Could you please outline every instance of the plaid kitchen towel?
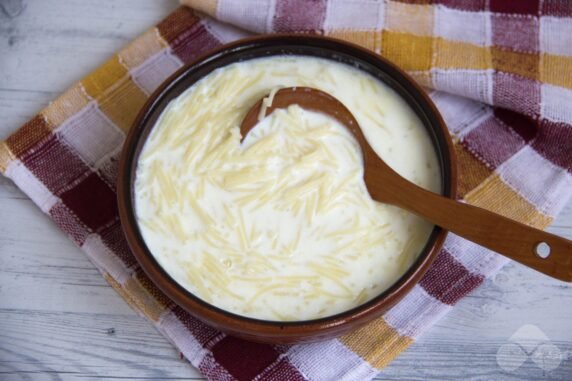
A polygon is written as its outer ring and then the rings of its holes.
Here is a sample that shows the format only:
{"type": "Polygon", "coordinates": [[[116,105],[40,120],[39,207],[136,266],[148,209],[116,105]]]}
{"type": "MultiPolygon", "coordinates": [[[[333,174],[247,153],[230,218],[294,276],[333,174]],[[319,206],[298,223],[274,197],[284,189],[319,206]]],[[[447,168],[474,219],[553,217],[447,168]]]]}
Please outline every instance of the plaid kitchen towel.
{"type": "Polygon", "coordinates": [[[207,378],[214,380],[369,380],[376,375],[465,296],[508,261],[503,258],[451,234],[432,267],[417,286],[400,303],[376,321],[343,337],[315,344],[278,346],[249,343],[223,334],[199,322],[168,300],[146,277],[127,248],[119,223],[115,198],[116,163],[126,133],[143,103],[160,83],[181,66],[210,49],[244,35],[243,30],[258,33],[287,32],[317,33],[349,40],[369,48],[398,64],[429,89],[445,119],[455,142],[460,169],[460,196],[468,203],[481,206],[540,228],[548,226],[572,193],[572,5],[565,0],[441,0],[437,1],[313,0],[187,0],[183,3],[211,17],[202,16],[183,6],[63,94],[0,144],[0,170],[20,187],[91,259],[108,281],[133,308],[148,318],[207,378]]]}

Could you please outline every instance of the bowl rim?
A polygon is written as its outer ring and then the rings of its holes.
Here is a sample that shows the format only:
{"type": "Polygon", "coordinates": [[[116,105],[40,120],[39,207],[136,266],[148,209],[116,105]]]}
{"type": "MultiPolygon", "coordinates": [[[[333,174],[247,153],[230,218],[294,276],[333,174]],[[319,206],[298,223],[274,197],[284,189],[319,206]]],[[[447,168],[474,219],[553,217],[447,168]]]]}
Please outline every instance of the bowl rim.
{"type": "MultiPolygon", "coordinates": [[[[284,322],[256,319],[229,312],[200,299],[174,280],[158,263],[141,236],[135,216],[132,184],[139,153],[146,139],[139,139],[143,133],[154,128],[147,123],[154,111],[154,107],[167,96],[176,84],[202,65],[206,65],[214,58],[227,54],[240,53],[241,49],[257,48],[261,44],[275,43],[293,45],[316,45],[317,49],[329,45],[341,47],[356,59],[367,59],[392,70],[391,78],[399,77],[400,82],[421,104],[436,122],[441,140],[439,145],[433,142],[435,147],[441,150],[443,195],[453,199],[457,198],[457,163],[453,143],[443,118],[426,92],[405,72],[390,61],[364,47],[339,39],[317,35],[276,34],[247,37],[215,48],[184,65],[163,82],[151,95],[136,117],[126,137],[118,165],[117,188],[117,198],[120,222],[130,248],[144,272],[157,287],[178,305],[200,320],[222,331],[247,339],[262,342],[283,343],[315,341],[339,335],[357,327],[377,317],[404,297],[423,276],[441,249],[448,232],[440,227],[435,226],[424,248],[410,268],[390,287],[368,302],[338,314],[314,320],[284,322]]],[[[164,108],[159,110],[159,115],[163,112],[164,108]]]]}

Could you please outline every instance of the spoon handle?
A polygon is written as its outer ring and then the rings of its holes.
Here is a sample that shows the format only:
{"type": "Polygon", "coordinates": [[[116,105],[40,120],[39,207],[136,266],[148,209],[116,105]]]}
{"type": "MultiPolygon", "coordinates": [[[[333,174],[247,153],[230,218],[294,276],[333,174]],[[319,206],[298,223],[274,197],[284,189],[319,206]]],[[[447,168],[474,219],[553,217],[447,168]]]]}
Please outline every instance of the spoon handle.
{"type": "Polygon", "coordinates": [[[384,189],[378,192],[370,188],[373,198],[405,209],[441,227],[469,240],[552,277],[572,283],[572,241],[534,228],[478,207],[463,203],[435,194],[413,184],[399,176],[395,176],[391,181],[385,182],[381,185],[384,189]],[[374,194],[379,193],[379,198],[374,194]]]}

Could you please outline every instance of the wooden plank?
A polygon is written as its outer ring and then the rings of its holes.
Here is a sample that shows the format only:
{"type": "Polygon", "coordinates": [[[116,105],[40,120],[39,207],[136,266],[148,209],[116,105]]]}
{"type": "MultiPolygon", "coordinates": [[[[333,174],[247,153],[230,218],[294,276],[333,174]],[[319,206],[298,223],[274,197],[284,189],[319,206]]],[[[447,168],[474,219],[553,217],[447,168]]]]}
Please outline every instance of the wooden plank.
{"type": "Polygon", "coordinates": [[[0,46],[3,52],[0,59],[0,88],[18,90],[29,90],[53,92],[60,92],[83,77],[87,73],[96,68],[119,49],[167,15],[179,5],[173,0],[142,1],[138,0],[103,0],[97,1],[72,0],[60,1],[24,0],[19,1],[9,0],[21,4],[22,12],[11,18],[0,12],[0,46]]]}
{"type": "Polygon", "coordinates": [[[4,364],[0,366],[0,376],[2,380],[11,379],[23,379],[27,376],[35,380],[43,378],[48,379],[77,380],[98,378],[105,379],[123,378],[134,379],[180,379],[195,380],[204,378],[190,371],[191,367],[187,361],[181,359],[176,350],[148,323],[142,319],[135,319],[131,316],[90,312],[86,313],[52,312],[31,310],[27,311],[3,309],[0,313],[3,328],[0,332],[0,358],[4,364]]]}

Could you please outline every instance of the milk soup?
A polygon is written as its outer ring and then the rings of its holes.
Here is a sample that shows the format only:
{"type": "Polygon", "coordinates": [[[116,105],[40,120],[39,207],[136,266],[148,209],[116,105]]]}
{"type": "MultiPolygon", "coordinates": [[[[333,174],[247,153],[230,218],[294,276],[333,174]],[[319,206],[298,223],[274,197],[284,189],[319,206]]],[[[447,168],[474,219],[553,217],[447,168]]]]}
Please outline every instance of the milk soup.
{"type": "Polygon", "coordinates": [[[441,179],[437,157],[428,133],[414,112],[400,96],[386,85],[363,71],[335,61],[303,56],[278,56],[244,61],[218,69],[200,80],[168,105],[157,122],[143,148],[137,165],[135,185],[135,207],[138,224],[147,247],[165,271],[185,289],[212,305],[239,315],[273,321],[300,321],[330,316],[353,308],[377,296],[393,284],[414,263],[427,241],[434,226],[402,209],[372,201],[364,184],[361,151],[353,136],[337,121],[323,114],[305,110],[295,105],[274,112],[260,121],[241,144],[239,127],[246,113],[258,100],[282,87],[303,86],[317,88],[337,98],[352,112],[372,147],[390,166],[407,179],[431,191],[440,192],[441,179]]]}

